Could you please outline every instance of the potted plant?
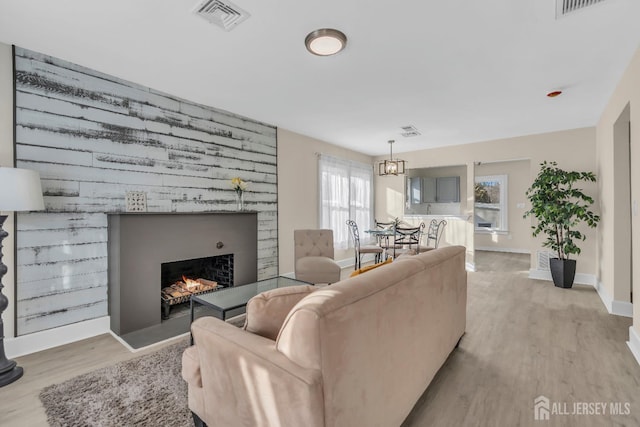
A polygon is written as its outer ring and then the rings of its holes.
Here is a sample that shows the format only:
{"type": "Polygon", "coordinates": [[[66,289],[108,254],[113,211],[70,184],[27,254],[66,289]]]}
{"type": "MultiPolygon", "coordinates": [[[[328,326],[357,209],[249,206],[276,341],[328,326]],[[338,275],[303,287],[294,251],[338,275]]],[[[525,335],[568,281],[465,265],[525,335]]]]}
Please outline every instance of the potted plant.
{"type": "Polygon", "coordinates": [[[526,193],[527,197],[531,204],[531,209],[524,213],[525,218],[531,215],[537,219],[537,224],[531,228],[534,238],[541,233],[547,236],[543,246],[550,248],[557,253],[557,258],[550,259],[550,269],[555,286],[565,288],[571,288],[575,277],[576,260],[568,257],[580,254],[581,250],[577,245],[577,241],[584,241],[586,236],[576,229],[581,222],[594,229],[601,218],[589,209],[594,202],[593,198],[587,195],[580,189],[573,186],[579,182],[596,182],[595,173],[589,172],[566,171],[559,168],[556,162],[546,162],[541,163],[541,168],[536,178],[526,193]]]}

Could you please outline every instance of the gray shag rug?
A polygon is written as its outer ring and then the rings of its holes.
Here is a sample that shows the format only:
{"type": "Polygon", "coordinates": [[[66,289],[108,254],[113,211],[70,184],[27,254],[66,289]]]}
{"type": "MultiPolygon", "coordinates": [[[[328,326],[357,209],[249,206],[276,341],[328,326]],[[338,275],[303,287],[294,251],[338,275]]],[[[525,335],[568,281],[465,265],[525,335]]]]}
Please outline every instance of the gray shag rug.
{"type": "Polygon", "coordinates": [[[98,426],[102,427],[121,426],[165,426],[170,427],[194,426],[187,402],[187,386],[181,375],[181,355],[190,342],[187,338],[150,354],[76,377],[65,382],[47,387],[41,391],[40,397],[45,409],[50,426],[98,426]]]}
{"type": "MultiPolygon", "coordinates": [[[[48,423],[53,427],[109,427],[142,426],[165,427],[193,427],[193,422],[187,399],[187,385],[181,375],[182,352],[189,346],[189,338],[185,338],[175,343],[149,354],[105,368],[100,369],[45,388],[41,392],[39,397],[46,411],[48,423]]],[[[226,321],[238,327],[242,327],[245,315],[241,315],[226,321]]]]}

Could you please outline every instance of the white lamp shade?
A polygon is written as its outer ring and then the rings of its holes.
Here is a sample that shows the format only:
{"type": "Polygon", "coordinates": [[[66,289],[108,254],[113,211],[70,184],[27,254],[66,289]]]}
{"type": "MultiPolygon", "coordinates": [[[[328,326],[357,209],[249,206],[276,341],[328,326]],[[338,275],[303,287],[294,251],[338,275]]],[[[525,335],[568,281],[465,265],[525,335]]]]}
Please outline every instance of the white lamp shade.
{"type": "Polygon", "coordinates": [[[27,211],[44,210],[43,198],[39,173],[32,170],[0,167],[0,211],[27,211]]]}

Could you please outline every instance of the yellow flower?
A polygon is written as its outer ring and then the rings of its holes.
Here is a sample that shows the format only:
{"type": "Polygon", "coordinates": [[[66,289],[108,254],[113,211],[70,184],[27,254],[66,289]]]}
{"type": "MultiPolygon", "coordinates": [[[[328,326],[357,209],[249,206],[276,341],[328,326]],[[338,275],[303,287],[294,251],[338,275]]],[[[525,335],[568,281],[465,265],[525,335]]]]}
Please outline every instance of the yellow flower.
{"type": "Polygon", "coordinates": [[[238,177],[234,177],[231,181],[231,185],[233,189],[237,192],[241,193],[247,189],[248,185],[248,183],[238,177]]]}

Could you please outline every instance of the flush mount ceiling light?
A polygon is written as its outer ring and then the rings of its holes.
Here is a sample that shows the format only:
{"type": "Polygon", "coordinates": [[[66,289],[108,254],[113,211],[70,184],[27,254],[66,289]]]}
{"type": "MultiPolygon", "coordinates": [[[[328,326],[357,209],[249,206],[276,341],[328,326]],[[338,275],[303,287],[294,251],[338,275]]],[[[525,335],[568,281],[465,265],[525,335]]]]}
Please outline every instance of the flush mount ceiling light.
{"type": "Polygon", "coordinates": [[[394,140],[389,140],[388,142],[390,145],[390,156],[389,160],[384,160],[379,163],[379,168],[378,172],[379,176],[388,176],[392,175],[394,176],[401,175],[405,174],[405,166],[406,162],[403,160],[393,159],[393,153],[392,149],[394,140]]]}
{"type": "Polygon", "coordinates": [[[341,51],[345,48],[347,42],[347,38],[345,34],[338,30],[326,28],[316,30],[308,34],[305,39],[305,45],[308,51],[315,55],[322,56],[328,56],[333,55],[341,51]]]}

